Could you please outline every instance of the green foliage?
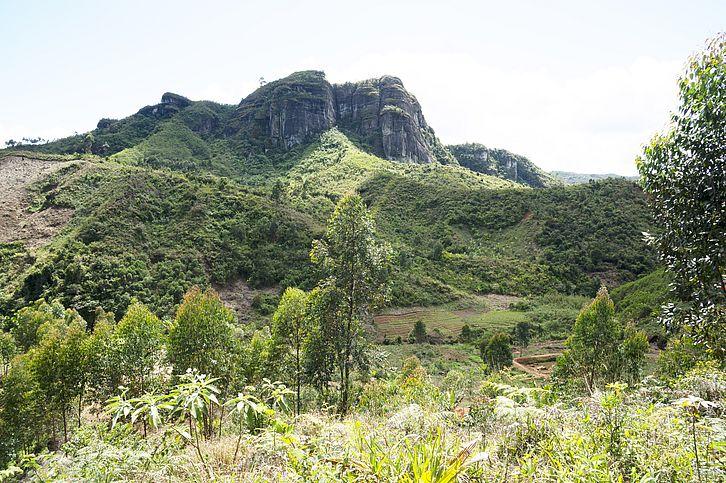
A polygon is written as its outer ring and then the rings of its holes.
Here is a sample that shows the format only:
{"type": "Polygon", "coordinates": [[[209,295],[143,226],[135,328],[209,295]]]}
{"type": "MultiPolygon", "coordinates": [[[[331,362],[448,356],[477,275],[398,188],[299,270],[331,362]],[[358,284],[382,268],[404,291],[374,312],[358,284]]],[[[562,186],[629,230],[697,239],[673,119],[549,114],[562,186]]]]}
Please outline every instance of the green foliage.
{"type": "Polygon", "coordinates": [[[304,354],[305,346],[309,339],[310,327],[307,311],[308,294],[299,289],[288,287],[285,291],[273,316],[272,325],[272,335],[276,345],[288,348],[291,353],[292,363],[294,370],[294,381],[296,392],[296,414],[300,414],[301,408],[301,389],[302,383],[304,354]]]}
{"type": "Polygon", "coordinates": [[[653,256],[647,249],[640,233],[652,228],[642,193],[634,183],[624,180],[611,180],[579,186],[533,190],[521,189],[474,189],[450,183],[440,186],[393,174],[380,174],[358,188],[373,212],[382,234],[398,252],[405,254],[406,264],[393,274],[392,299],[399,305],[427,305],[449,301],[466,292],[535,295],[554,292],[592,296],[603,280],[610,284],[630,280],[653,267],[653,256]]]}
{"type": "Polygon", "coordinates": [[[68,440],[68,413],[74,400],[82,395],[85,384],[86,361],[84,356],[83,345],[87,336],[85,321],[73,311],[67,311],[64,317],[44,323],[38,330],[39,337],[37,345],[32,347],[28,354],[30,361],[30,366],[33,376],[36,380],[44,406],[50,411],[54,418],[59,417],[62,421],[64,441],[68,440]]]}
{"type": "Polygon", "coordinates": [[[480,144],[475,143],[447,146],[460,165],[479,173],[495,176],[535,188],[540,188],[560,185],[559,180],[538,167],[527,158],[502,149],[490,149],[480,144]]]}
{"type": "Polygon", "coordinates": [[[497,333],[481,343],[480,348],[481,359],[493,370],[499,370],[512,364],[512,359],[511,338],[508,334],[502,333],[497,333]]]}
{"type": "Polygon", "coordinates": [[[173,174],[128,168],[108,163],[87,166],[59,177],[51,190],[45,193],[44,209],[56,206],[72,207],[75,211],[66,235],[56,239],[45,254],[10,281],[11,285],[3,289],[11,296],[16,307],[30,303],[41,297],[58,298],[67,306],[72,306],[91,321],[99,306],[121,318],[133,297],[147,305],[156,314],[169,316],[191,285],[208,286],[212,283],[224,284],[242,278],[254,288],[280,283],[284,285],[306,285],[311,277],[308,253],[315,228],[309,219],[272,204],[266,197],[248,192],[233,182],[210,178],[190,178],[173,174]]]}
{"type": "MultiPolygon", "coordinates": [[[[362,353],[360,347],[364,340],[362,323],[376,306],[381,305],[384,300],[390,261],[390,248],[378,239],[373,220],[359,195],[350,195],[341,199],[329,221],[325,239],[316,241],[311,252],[311,258],[324,277],[319,284],[322,295],[311,300],[318,305],[312,314],[318,317],[316,322],[323,337],[311,340],[333,348],[333,356],[340,375],[340,408],[342,413],[347,412],[349,401],[350,372],[354,365],[360,365],[362,353]]],[[[313,345],[310,350],[323,352],[324,348],[313,345]]]]}
{"type": "Polygon", "coordinates": [[[680,107],[672,116],[670,131],[654,137],[638,164],[644,190],[648,194],[662,231],[651,238],[662,260],[674,278],[674,293],[680,304],[667,306],[662,316],[669,328],[676,330],[684,325],[692,331],[692,336],[703,342],[719,357],[726,355],[726,288],[724,276],[726,264],[723,239],[726,222],[726,204],[723,197],[726,192],[726,85],[726,35],[721,33],[709,41],[707,48],[690,59],[686,70],[679,83],[680,107]]]}
{"type": "Polygon", "coordinates": [[[12,334],[5,332],[0,332],[0,377],[4,376],[8,372],[12,358],[14,357],[17,351],[16,342],[12,334]]]}
{"type": "Polygon", "coordinates": [[[514,340],[516,341],[520,348],[520,354],[529,344],[533,336],[534,329],[531,323],[527,321],[519,321],[515,327],[513,333],[514,340]]]}
{"type": "Polygon", "coordinates": [[[698,346],[691,338],[685,335],[673,338],[669,341],[665,351],[660,354],[658,360],[658,373],[664,376],[671,377],[675,377],[683,374],[695,367],[698,362],[704,359],[703,348],[698,346]]]}
{"type": "Polygon", "coordinates": [[[177,375],[182,375],[191,370],[216,378],[221,378],[228,384],[234,373],[235,341],[232,326],[234,322],[234,315],[220,300],[217,294],[211,290],[203,291],[193,287],[185,296],[177,311],[175,319],[169,330],[167,350],[167,357],[177,375]]]}
{"type": "Polygon", "coordinates": [[[126,313],[115,329],[115,336],[118,340],[117,345],[118,354],[116,370],[122,375],[131,396],[137,397],[147,392],[151,392],[158,384],[158,376],[154,377],[154,371],[161,363],[164,351],[165,328],[161,321],[144,305],[137,302],[131,304],[126,313]]]}
{"type": "Polygon", "coordinates": [[[581,379],[588,391],[593,392],[598,382],[612,382],[622,378],[632,381],[639,380],[641,371],[649,346],[645,333],[632,330],[625,331],[615,316],[614,304],[609,295],[606,288],[602,287],[593,301],[581,311],[576,320],[571,336],[567,339],[565,352],[558,358],[554,375],[559,378],[568,378],[581,379]]]}
{"type": "Polygon", "coordinates": [[[661,336],[664,329],[657,319],[662,307],[672,299],[670,292],[670,284],[672,279],[666,271],[661,268],[641,277],[634,281],[625,283],[615,288],[611,293],[616,309],[619,318],[626,321],[633,321],[650,335],[661,336]]]}
{"type": "Polygon", "coordinates": [[[12,335],[22,351],[24,352],[37,343],[39,339],[39,329],[43,324],[51,322],[63,315],[64,309],[59,303],[48,304],[45,300],[41,299],[17,312],[10,322],[12,335]]]}
{"type": "Polygon", "coordinates": [[[408,340],[409,343],[416,343],[420,344],[423,343],[428,342],[428,336],[425,323],[420,319],[415,322],[413,327],[409,335],[408,340]]]}

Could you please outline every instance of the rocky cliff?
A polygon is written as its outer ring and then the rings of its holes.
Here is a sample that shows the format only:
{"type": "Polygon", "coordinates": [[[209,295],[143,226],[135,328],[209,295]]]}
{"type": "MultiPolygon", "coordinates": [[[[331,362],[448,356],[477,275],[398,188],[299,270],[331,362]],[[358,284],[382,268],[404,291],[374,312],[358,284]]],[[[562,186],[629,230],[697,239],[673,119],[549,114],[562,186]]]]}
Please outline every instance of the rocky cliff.
{"type": "Polygon", "coordinates": [[[406,91],[400,79],[390,76],[353,83],[333,85],[327,81],[322,71],[303,71],[264,85],[240,102],[230,124],[227,134],[246,138],[271,147],[287,149],[311,140],[318,134],[334,126],[353,134],[376,154],[387,159],[420,163],[440,162],[446,164],[456,163],[454,159],[436,137],[432,129],[427,125],[419,103],[413,95],[406,91]]]}
{"type": "Polygon", "coordinates": [[[559,185],[561,181],[539,168],[527,158],[502,149],[492,149],[477,143],[446,146],[460,165],[481,173],[495,176],[506,179],[535,188],[540,188],[559,185]]]}

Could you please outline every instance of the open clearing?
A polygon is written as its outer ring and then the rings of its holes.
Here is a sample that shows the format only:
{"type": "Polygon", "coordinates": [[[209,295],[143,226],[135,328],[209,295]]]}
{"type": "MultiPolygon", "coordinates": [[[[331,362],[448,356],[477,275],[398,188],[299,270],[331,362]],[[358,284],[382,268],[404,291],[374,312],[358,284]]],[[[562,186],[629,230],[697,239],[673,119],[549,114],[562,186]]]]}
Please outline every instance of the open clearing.
{"type": "Polygon", "coordinates": [[[468,325],[472,328],[480,328],[492,333],[500,331],[508,331],[519,322],[527,319],[526,314],[508,310],[509,304],[517,300],[517,297],[493,294],[478,297],[467,306],[414,307],[402,309],[379,315],[374,318],[377,332],[377,340],[382,341],[386,339],[393,341],[399,336],[405,340],[417,320],[422,320],[426,325],[427,330],[431,335],[437,329],[445,339],[456,339],[459,335],[463,326],[468,325]]]}
{"type": "Polygon", "coordinates": [[[28,211],[30,201],[27,190],[30,185],[55,171],[78,161],[56,161],[36,159],[19,156],[7,156],[0,159],[0,242],[6,243],[19,241],[24,243],[28,248],[37,248],[49,242],[52,238],[69,220],[74,210],[63,208],[51,208],[41,211],[32,213],[28,211]]]}

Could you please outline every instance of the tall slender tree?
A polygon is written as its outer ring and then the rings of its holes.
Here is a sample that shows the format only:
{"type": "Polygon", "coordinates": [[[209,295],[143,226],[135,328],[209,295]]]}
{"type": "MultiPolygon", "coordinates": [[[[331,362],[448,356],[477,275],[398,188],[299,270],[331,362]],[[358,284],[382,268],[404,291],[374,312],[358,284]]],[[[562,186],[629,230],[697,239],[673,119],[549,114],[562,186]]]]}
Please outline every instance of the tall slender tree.
{"type": "Polygon", "coordinates": [[[276,311],[273,316],[273,338],[276,345],[290,347],[295,371],[296,408],[296,414],[300,415],[301,407],[301,397],[303,348],[308,335],[308,323],[306,325],[308,293],[296,288],[287,288],[283,295],[276,311]]]}
{"type": "Polygon", "coordinates": [[[222,302],[213,290],[202,291],[193,287],[186,295],[176,314],[174,322],[170,328],[167,347],[167,355],[176,374],[181,375],[191,369],[210,376],[221,378],[225,384],[231,376],[230,371],[235,350],[233,327],[234,315],[222,302]]]}
{"type": "Polygon", "coordinates": [[[129,307],[126,313],[117,326],[115,332],[118,343],[118,360],[120,372],[125,376],[130,397],[137,397],[152,390],[154,374],[162,359],[164,339],[164,327],[160,319],[141,303],[134,302],[129,307]]]}
{"type": "Polygon", "coordinates": [[[722,33],[709,42],[707,48],[690,59],[687,70],[680,80],[680,105],[666,133],[657,135],[645,149],[643,158],[637,161],[644,190],[649,196],[660,230],[651,239],[668,271],[674,275],[674,291],[679,303],[667,305],[664,309],[662,318],[668,328],[675,330],[684,329],[719,358],[726,356],[726,166],[726,34],[722,33]]]}
{"type": "Polygon", "coordinates": [[[376,233],[373,220],[360,195],[347,195],[340,200],[329,221],[324,240],[315,241],[311,253],[311,259],[320,269],[324,277],[318,286],[329,295],[318,299],[324,300],[331,318],[326,317],[324,330],[333,340],[336,348],[335,359],[340,378],[340,413],[346,414],[349,404],[351,369],[362,361],[360,347],[363,339],[362,322],[368,317],[375,306],[382,302],[385,296],[388,270],[391,257],[389,247],[379,239],[376,233]]]}

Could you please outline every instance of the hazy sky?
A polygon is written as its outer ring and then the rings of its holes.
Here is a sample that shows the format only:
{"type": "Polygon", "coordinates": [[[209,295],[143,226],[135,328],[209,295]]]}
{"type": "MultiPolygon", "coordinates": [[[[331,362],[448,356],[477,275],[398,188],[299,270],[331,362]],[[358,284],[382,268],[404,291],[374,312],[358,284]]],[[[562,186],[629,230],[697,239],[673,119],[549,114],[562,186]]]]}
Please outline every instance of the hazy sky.
{"type": "Polygon", "coordinates": [[[194,99],[206,99],[235,104],[256,87],[261,76],[271,80],[302,69],[323,69],[331,81],[359,80],[386,74],[397,75],[421,103],[427,120],[445,143],[476,142],[526,155],[543,168],[584,172],[634,174],[633,159],[654,132],[664,127],[676,102],[676,80],[688,55],[702,47],[706,39],[726,27],[726,2],[689,0],[627,1],[407,1],[310,2],[306,1],[88,1],[45,2],[0,0],[0,141],[25,136],[59,137],[92,129],[100,117],[125,117],[145,105],[158,103],[163,92],[172,91],[194,99]]]}

